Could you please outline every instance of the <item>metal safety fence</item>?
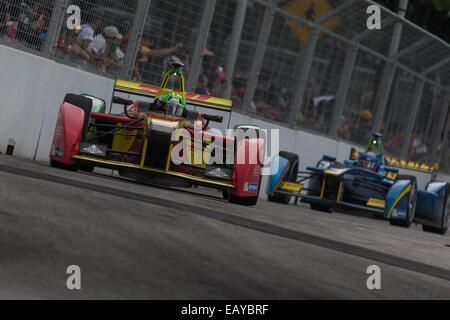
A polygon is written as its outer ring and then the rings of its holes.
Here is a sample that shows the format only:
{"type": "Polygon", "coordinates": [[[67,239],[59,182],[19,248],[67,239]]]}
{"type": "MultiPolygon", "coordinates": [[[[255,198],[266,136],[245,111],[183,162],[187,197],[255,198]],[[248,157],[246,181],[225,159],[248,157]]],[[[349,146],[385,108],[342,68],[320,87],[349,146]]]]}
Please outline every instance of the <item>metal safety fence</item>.
{"type": "Polygon", "coordinates": [[[449,113],[450,91],[450,45],[412,24],[400,15],[381,7],[381,30],[369,30],[367,26],[367,7],[377,4],[368,0],[130,0],[0,0],[0,43],[38,54],[80,68],[110,76],[158,85],[171,60],[184,62],[188,89],[197,93],[232,99],[235,111],[292,128],[297,128],[359,144],[364,143],[373,131],[383,133],[387,151],[392,155],[424,162],[439,162],[442,169],[450,171],[450,128],[449,113]],[[74,5],[80,9],[80,24],[70,29],[74,12],[67,9],[74,5]]]}

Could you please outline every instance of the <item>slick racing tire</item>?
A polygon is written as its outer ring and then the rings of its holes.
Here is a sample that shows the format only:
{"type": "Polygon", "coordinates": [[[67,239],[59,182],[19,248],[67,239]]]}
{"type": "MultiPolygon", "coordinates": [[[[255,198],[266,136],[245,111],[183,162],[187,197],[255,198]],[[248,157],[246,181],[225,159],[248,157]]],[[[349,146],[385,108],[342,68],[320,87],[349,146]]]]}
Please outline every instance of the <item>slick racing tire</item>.
{"type": "Polygon", "coordinates": [[[92,100],[86,97],[79,95],[70,93],[65,95],[64,102],[65,102],[69,103],[81,109],[85,112],[85,116],[83,124],[82,135],[81,140],[83,141],[87,135],[88,125],[89,125],[90,117],[92,110],[92,100]]]}
{"type": "Polygon", "coordinates": [[[450,198],[450,185],[447,185],[446,189],[445,190],[445,197],[444,206],[442,214],[442,219],[441,224],[442,228],[439,228],[428,226],[423,225],[422,227],[424,232],[434,233],[437,234],[442,235],[446,235],[447,232],[449,228],[450,222],[450,202],[449,204],[450,198]]]}
{"type": "MultiPolygon", "coordinates": [[[[281,151],[279,154],[279,156],[284,158],[288,160],[290,165],[290,169],[289,171],[283,179],[283,181],[292,182],[296,182],[298,169],[299,169],[299,156],[295,154],[287,152],[281,151]]],[[[285,204],[289,204],[290,201],[292,197],[288,195],[276,195],[274,196],[269,196],[269,201],[279,203],[285,204]]]]}
{"type": "Polygon", "coordinates": [[[417,181],[416,177],[408,175],[398,175],[395,181],[404,180],[409,180],[411,183],[411,189],[408,201],[408,205],[407,214],[406,220],[391,220],[389,221],[391,225],[405,228],[409,228],[412,224],[414,220],[415,216],[418,189],[417,185],[417,181]]]}

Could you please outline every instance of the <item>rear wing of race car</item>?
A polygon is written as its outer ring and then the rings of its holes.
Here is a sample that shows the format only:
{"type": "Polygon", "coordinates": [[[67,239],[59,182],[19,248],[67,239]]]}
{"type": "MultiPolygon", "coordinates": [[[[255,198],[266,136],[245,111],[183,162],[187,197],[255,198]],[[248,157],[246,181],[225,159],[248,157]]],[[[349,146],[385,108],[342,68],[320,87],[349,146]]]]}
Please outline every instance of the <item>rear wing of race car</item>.
{"type": "MultiPolygon", "coordinates": [[[[385,165],[391,167],[400,169],[404,169],[419,172],[429,174],[433,174],[439,170],[439,166],[437,163],[432,165],[427,164],[413,161],[403,160],[397,158],[391,157],[385,157],[385,165]]],[[[350,160],[356,161],[362,153],[353,148],[352,147],[350,156],[350,160]]]]}
{"type": "MultiPolygon", "coordinates": [[[[190,93],[186,93],[185,96],[186,103],[193,106],[228,112],[232,112],[232,101],[230,100],[213,97],[190,93]]],[[[116,80],[114,91],[118,92],[127,93],[154,98],[156,97],[160,89],[160,87],[144,84],[121,80],[116,80]]]]}

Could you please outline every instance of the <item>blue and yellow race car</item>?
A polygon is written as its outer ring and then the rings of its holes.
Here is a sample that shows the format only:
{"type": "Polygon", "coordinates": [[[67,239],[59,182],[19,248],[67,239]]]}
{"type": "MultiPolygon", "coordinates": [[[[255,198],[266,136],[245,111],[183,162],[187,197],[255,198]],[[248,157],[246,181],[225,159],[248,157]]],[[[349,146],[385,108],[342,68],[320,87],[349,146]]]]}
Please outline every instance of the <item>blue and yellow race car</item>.
{"type": "Polygon", "coordinates": [[[315,167],[308,167],[306,172],[298,171],[299,165],[299,157],[293,153],[282,152],[278,155],[279,167],[276,172],[272,172],[268,194],[270,201],[288,204],[294,196],[297,204],[298,199],[310,205],[313,210],[329,212],[339,209],[347,211],[355,210],[376,213],[385,218],[393,225],[409,228],[413,222],[422,224],[424,231],[445,235],[449,227],[450,203],[449,199],[450,189],[449,183],[441,181],[435,181],[435,172],[437,167],[384,157],[381,135],[375,133],[363,154],[352,149],[350,159],[340,164],[334,157],[324,156],[315,167]],[[431,174],[432,178],[424,190],[419,191],[416,176],[399,174],[399,169],[410,169],[431,174]]]}

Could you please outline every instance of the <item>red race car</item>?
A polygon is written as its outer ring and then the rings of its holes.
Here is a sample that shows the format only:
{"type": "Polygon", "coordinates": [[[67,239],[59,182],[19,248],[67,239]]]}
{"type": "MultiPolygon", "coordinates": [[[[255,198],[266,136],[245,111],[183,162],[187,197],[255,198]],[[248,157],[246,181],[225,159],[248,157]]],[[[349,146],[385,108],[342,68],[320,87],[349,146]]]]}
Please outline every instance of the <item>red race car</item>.
{"type": "Polygon", "coordinates": [[[110,114],[106,114],[104,101],[94,96],[67,94],[60,108],[50,155],[50,162],[53,167],[72,169],[93,170],[96,166],[116,170],[122,175],[136,180],[178,187],[206,186],[223,190],[224,195],[230,202],[245,205],[256,205],[260,190],[264,151],[264,141],[254,129],[244,126],[236,128],[244,130],[243,138],[235,134],[218,134],[209,128],[209,122],[223,123],[223,117],[199,112],[191,109],[207,108],[231,113],[231,101],[217,98],[186,93],[180,64],[172,64],[161,86],[156,87],[120,80],[116,82],[110,114]],[[111,114],[112,106],[123,106],[123,113],[111,114]],[[168,89],[172,84],[178,84],[179,90],[168,89]]]}

